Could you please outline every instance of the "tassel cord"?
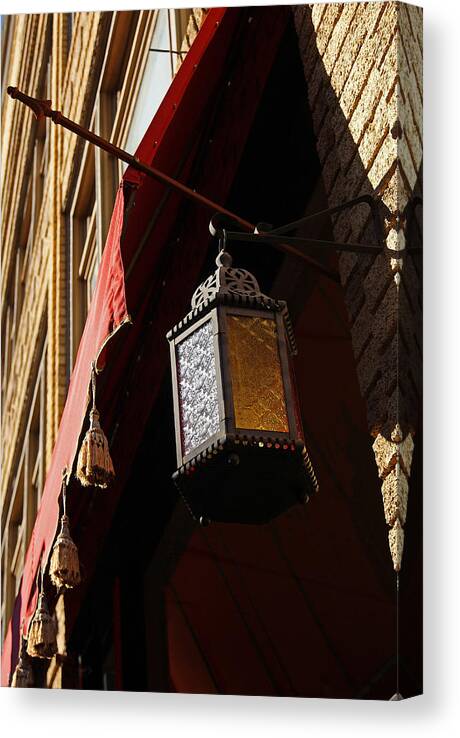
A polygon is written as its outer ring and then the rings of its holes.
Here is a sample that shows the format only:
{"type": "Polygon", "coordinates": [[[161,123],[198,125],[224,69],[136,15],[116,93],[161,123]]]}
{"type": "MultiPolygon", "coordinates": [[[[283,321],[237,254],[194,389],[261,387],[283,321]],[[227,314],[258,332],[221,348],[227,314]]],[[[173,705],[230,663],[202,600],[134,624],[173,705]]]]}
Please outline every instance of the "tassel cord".
{"type": "Polygon", "coordinates": [[[96,367],[95,362],[92,362],[91,373],[91,379],[92,401],[92,410],[95,411],[96,409],[96,367]]]}
{"type": "Polygon", "coordinates": [[[67,470],[65,469],[64,468],[63,473],[62,489],[63,511],[63,515],[66,516],[67,514],[67,489],[66,478],[67,470]]]}
{"type": "Polygon", "coordinates": [[[76,475],[83,486],[94,486],[105,488],[111,484],[115,475],[107,439],[101,427],[98,411],[96,407],[96,373],[95,362],[93,362],[91,372],[91,390],[92,400],[89,421],[89,427],[82,442],[78,458],[76,475]]]}
{"type": "Polygon", "coordinates": [[[59,592],[72,588],[78,585],[81,580],[79,560],[77,547],[71,537],[69,527],[69,520],[67,514],[67,493],[66,470],[64,468],[62,476],[62,503],[63,513],[61,517],[61,527],[53,547],[50,564],[50,579],[59,592]]]}

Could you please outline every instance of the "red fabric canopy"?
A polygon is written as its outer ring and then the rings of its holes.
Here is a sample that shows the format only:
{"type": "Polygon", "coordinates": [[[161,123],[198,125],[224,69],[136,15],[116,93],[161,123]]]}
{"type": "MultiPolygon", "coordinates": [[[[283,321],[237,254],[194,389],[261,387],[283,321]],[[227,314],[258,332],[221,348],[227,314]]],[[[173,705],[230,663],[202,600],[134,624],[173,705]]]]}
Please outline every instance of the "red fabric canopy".
{"type": "Polygon", "coordinates": [[[37,602],[36,580],[41,566],[45,566],[55,537],[59,516],[59,501],[63,471],[71,472],[89,400],[89,388],[92,362],[96,360],[103,347],[116,330],[128,320],[124,280],[124,271],[120,248],[120,236],[123,222],[124,206],[124,191],[120,186],[116,199],[107,241],[99,271],[97,287],[92,301],[71,379],[58,434],[26,557],[19,594],[15,604],[14,616],[9,626],[2,653],[2,686],[7,685],[12,657],[12,628],[20,626],[22,633],[26,633],[37,602]]]}
{"type": "MultiPolygon", "coordinates": [[[[139,188],[138,194],[145,213],[145,198],[151,202],[150,210],[159,205],[164,186],[150,180],[148,188],[140,186],[145,178],[135,170],[128,168],[118,190],[109,231],[99,271],[96,289],[90,308],[71,379],[57,439],[27,554],[19,592],[2,650],[2,685],[7,686],[16,662],[21,632],[26,634],[37,603],[37,578],[40,567],[46,565],[55,537],[60,514],[59,501],[63,469],[71,474],[87,412],[92,362],[96,361],[98,370],[103,369],[105,349],[109,340],[120,327],[130,321],[126,293],[124,266],[131,266],[136,261],[146,226],[145,219],[129,218],[129,238],[126,234],[127,216],[127,200],[132,186],[139,188]]],[[[211,94],[218,80],[239,15],[239,10],[214,8],[210,10],[196,39],[187,55],[136,152],[140,160],[164,169],[174,176],[183,153],[177,134],[186,129],[193,151],[193,138],[205,112],[204,107],[197,104],[197,94],[211,94]]],[[[129,340],[125,351],[129,353],[129,340]]],[[[184,161],[180,169],[184,173],[184,161]]]]}

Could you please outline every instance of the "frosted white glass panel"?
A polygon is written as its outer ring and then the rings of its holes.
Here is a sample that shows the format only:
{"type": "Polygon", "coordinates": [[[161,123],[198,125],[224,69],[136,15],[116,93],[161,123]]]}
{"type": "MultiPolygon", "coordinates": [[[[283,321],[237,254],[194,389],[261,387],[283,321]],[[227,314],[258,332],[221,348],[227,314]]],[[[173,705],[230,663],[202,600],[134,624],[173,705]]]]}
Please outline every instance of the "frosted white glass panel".
{"type": "Polygon", "coordinates": [[[217,379],[214,349],[214,340],[211,319],[178,344],[176,349],[179,398],[182,444],[182,449],[184,456],[215,434],[219,429],[219,413],[217,379]]]}

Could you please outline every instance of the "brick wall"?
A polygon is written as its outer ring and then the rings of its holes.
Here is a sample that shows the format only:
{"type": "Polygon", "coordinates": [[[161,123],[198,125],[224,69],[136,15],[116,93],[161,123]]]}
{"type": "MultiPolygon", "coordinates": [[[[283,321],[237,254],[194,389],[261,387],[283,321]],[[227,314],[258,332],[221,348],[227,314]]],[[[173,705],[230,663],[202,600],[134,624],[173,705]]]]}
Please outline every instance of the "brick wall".
{"type": "MultiPolygon", "coordinates": [[[[391,490],[392,499],[398,499],[398,521],[404,525],[410,460],[403,466],[399,445],[415,434],[419,420],[422,386],[421,256],[404,252],[404,246],[421,246],[421,207],[414,207],[414,197],[421,194],[422,161],[422,9],[396,2],[328,3],[293,7],[325,189],[331,206],[364,194],[373,194],[378,198],[386,248],[377,258],[345,253],[340,257],[340,272],[348,311],[359,382],[367,407],[369,430],[376,439],[376,455],[384,447],[388,463],[378,463],[383,481],[398,467],[397,481],[391,490]],[[396,444],[396,453],[390,450],[396,444]]],[[[362,205],[335,218],[332,225],[336,241],[376,242],[367,208],[362,205]]],[[[387,481],[382,487],[386,508],[390,493],[383,491],[390,486],[387,481]]]]}

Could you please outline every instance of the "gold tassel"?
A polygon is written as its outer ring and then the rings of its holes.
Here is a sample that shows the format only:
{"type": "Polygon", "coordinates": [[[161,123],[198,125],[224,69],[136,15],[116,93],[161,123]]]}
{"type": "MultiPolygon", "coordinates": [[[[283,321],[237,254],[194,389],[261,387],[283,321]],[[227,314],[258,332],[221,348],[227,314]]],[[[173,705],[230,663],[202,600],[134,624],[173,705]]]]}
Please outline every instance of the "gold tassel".
{"type": "Polygon", "coordinates": [[[81,579],[79,563],[78,550],[70,535],[69,528],[69,517],[64,513],[61,518],[61,528],[53,547],[50,564],[50,577],[53,584],[59,591],[64,588],[72,588],[78,585],[81,579]]]}
{"type": "Polygon", "coordinates": [[[61,519],[61,528],[53,546],[50,564],[50,577],[52,582],[59,591],[76,586],[81,582],[78,552],[77,547],[71,537],[69,529],[69,519],[67,515],[67,489],[66,480],[67,470],[64,469],[62,475],[62,490],[63,512],[61,519]]]}
{"type": "Polygon", "coordinates": [[[17,665],[13,674],[11,684],[11,688],[28,688],[33,687],[34,681],[31,660],[27,654],[25,645],[26,643],[25,639],[22,639],[21,648],[17,665]]]}
{"type": "Polygon", "coordinates": [[[45,595],[42,590],[39,596],[38,605],[30,625],[27,643],[27,652],[29,656],[47,659],[52,658],[57,652],[57,630],[54,618],[50,615],[45,595]]]}
{"type": "Polygon", "coordinates": [[[95,367],[93,363],[91,381],[92,387],[92,408],[90,412],[90,427],[83,440],[80,450],[78,458],[76,475],[83,486],[96,486],[105,488],[113,481],[115,474],[107,439],[100,425],[98,412],[95,403],[96,382],[95,379],[95,367]]]}

